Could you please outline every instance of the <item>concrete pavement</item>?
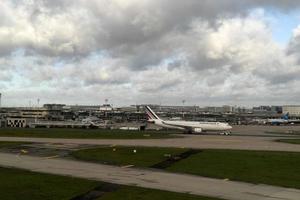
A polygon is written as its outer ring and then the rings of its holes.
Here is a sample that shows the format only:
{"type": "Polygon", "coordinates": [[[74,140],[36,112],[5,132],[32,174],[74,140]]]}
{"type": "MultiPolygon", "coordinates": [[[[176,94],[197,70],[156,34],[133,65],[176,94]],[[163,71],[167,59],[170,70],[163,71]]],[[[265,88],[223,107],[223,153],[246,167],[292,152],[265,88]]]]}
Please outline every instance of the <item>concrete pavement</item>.
{"type": "Polygon", "coordinates": [[[129,140],[119,139],[68,139],[46,138],[35,138],[13,137],[0,137],[0,141],[17,141],[26,142],[49,143],[74,144],[106,145],[113,145],[136,146],[141,146],[164,147],[179,147],[205,149],[230,149],[253,150],[280,151],[300,152],[300,145],[290,144],[277,142],[273,141],[280,138],[276,137],[268,137],[246,136],[230,136],[208,135],[188,135],[183,138],[161,139],[133,139],[129,140]]]}
{"type": "Polygon", "coordinates": [[[76,161],[60,159],[50,159],[28,156],[17,156],[13,154],[0,153],[0,166],[21,168],[36,172],[41,172],[53,174],[64,175],[114,183],[128,185],[133,185],[148,188],[158,189],[184,193],[188,193],[198,195],[217,197],[230,200],[299,200],[300,196],[300,190],[287,188],[263,185],[258,185],[240,182],[208,178],[190,175],[170,173],[159,171],[155,171],[143,169],[127,168],[76,161]]]}

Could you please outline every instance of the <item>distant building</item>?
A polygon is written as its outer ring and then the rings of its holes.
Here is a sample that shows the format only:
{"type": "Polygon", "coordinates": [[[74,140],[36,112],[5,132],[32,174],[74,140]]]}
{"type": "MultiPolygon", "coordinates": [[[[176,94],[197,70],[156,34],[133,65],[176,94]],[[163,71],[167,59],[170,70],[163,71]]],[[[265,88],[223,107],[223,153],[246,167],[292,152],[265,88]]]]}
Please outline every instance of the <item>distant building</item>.
{"type": "Polygon", "coordinates": [[[249,113],[247,114],[252,113],[253,113],[253,109],[248,108],[244,107],[234,107],[234,113],[242,114],[249,113]]]}
{"type": "Polygon", "coordinates": [[[6,127],[7,125],[6,119],[0,119],[0,128],[6,127]]]}
{"type": "Polygon", "coordinates": [[[139,111],[139,107],[135,105],[133,105],[129,106],[125,107],[125,106],[114,109],[121,112],[138,112],[139,111]]]}
{"type": "Polygon", "coordinates": [[[185,112],[198,112],[200,110],[199,106],[177,106],[159,105],[151,105],[143,104],[141,105],[136,105],[138,111],[143,112],[145,111],[145,106],[150,106],[153,111],[158,112],[172,113],[185,112]]]}
{"type": "Polygon", "coordinates": [[[257,107],[253,107],[253,113],[256,114],[281,114],[282,112],[282,106],[259,106],[257,107]]]}
{"type": "Polygon", "coordinates": [[[205,112],[214,113],[233,113],[234,111],[234,107],[226,105],[219,107],[207,107],[203,108],[204,113],[205,112]]]}
{"type": "Polygon", "coordinates": [[[278,114],[284,113],[283,112],[282,108],[283,110],[282,106],[271,106],[271,111],[278,114]]]}
{"type": "Polygon", "coordinates": [[[223,108],[223,112],[226,113],[233,113],[234,111],[234,107],[233,106],[225,105],[221,108],[223,108]]]}
{"type": "Polygon", "coordinates": [[[25,118],[7,118],[7,125],[8,127],[21,128],[25,128],[27,125],[27,119],[25,118]]]}
{"type": "Polygon", "coordinates": [[[99,111],[101,106],[99,105],[70,105],[62,107],[65,109],[63,110],[69,110],[81,112],[85,111],[86,112],[97,112],[99,111]]]}
{"type": "Polygon", "coordinates": [[[286,105],[282,107],[282,112],[285,113],[289,113],[290,116],[300,116],[300,105],[286,105]]]}
{"type": "Polygon", "coordinates": [[[44,104],[43,107],[48,110],[63,110],[63,108],[67,105],[63,104],[44,104]]]}
{"type": "Polygon", "coordinates": [[[17,108],[19,107],[13,108],[15,107],[12,107],[8,108],[2,108],[1,114],[5,116],[7,117],[5,118],[25,118],[42,119],[46,117],[48,113],[48,110],[44,108],[27,107],[23,107],[17,108]]]}
{"type": "Polygon", "coordinates": [[[62,115],[64,108],[67,105],[63,104],[44,104],[43,106],[47,111],[48,113],[46,117],[45,118],[45,119],[50,120],[62,120],[64,119],[62,115]]]}
{"type": "Polygon", "coordinates": [[[258,114],[266,113],[271,112],[271,107],[269,106],[260,106],[256,107],[253,107],[253,113],[258,114]]]}
{"type": "Polygon", "coordinates": [[[113,109],[112,105],[108,104],[104,104],[100,106],[99,110],[102,111],[112,111],[113,109]]]}

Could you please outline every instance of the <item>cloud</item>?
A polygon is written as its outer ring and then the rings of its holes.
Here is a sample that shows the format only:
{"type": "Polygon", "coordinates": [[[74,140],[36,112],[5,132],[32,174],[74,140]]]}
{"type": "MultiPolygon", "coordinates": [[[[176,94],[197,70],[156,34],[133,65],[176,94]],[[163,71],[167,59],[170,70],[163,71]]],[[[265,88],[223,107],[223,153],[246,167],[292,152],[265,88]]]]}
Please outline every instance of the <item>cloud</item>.
{"type": "Polygon", "coordinates": [[[296,57],[298,60],[299,65],[300,63],[300,24],[298,27],[293,30],[293,35],[289,43],[288,50],[287,48],[287,53],[288,55],[296,57]]]}
{"type": "MultiPolygon", "coordinates": [[[[189,2],[183,2],[179,0],[174,0],[171,5],[169,0],[155,1],[146,0],[138,1],[135,0],[127,1],[116,0],[112,1],[102,0],[98,1],[94,0],[88,1],[83,0],[76,2],[68,0],[55,1],[51,0],[44,0],[32,1],[22,0],[15,2],[11,0],[5,0],[0,3],[1,14],[0,43],[0,50],[1,54],[10,53],[17,48],[26,48],[35,50],[37,53],[50,56],[78,56],[87,55],[93,51],[106,49],[113,55],[118,56],[140,52],[139,49],[143,50],[151,44],[155,43],[168,34],[173,31],[183,32],[188,31],[190,22],[196,19],[202,19],[214,22],[216,18],[228,15],[236,15],[242,13],[246,13],[251,8],[262,6],[272,6],[281,9],[294,9],[299,6],[293,1],[288,0],[283,3],[280,1],[259,1],[247,0],[242,2],[234,0],[212,1],[207,1],[189,0],[189,2]]],[[[148,48],[161,48],[158,44],[148,48]]],[[[155,61],[158,56],[152,55],[155,61]]],[[[137,57],[133,60],[139,60],[137,57]]]]}
{"type": "MultiPolygon", "coordinates": [[[[176,104],[184,98],[194,104],[225,103],[236,104],[240,102],[250,104],[270,101],[279,102],[288,92],[284,89],[289,89],[299,82],[300,46],[300,27],[296,28],[288,45],[283,47],[273,39],[269,19],[265,13],[271,10],[288,13],[299,8],[297,1],[288,0],[284,1],[233,0],[211,1],[190,0],[186,2],[179,0],[88,0],[73,1],[69,0],[5,0],[0,2],[0,88],[12,99],[24,94],[24,103],[32,96],[42,96],[49,101],[58,100],[74,103],[95,103],[102,99],[108,98],[119,99],[114,103],[123,104],[164,101],[165,103],[176,104]],[[29,91],[27,95],[19,91],[24,90],[29,91]],[[276,91],[276,87],[280,88],[280,93],[276,91]]],[[[297,93],[297,89],[292,90],[297,93]]]]}

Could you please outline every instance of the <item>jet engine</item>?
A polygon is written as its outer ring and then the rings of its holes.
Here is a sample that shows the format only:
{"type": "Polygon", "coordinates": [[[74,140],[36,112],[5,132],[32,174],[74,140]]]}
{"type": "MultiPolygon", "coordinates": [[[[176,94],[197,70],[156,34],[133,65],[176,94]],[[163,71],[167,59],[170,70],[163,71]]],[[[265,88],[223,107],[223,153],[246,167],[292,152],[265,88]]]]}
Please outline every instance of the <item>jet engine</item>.
{"type": "Polygon", "coordinates": [[[193,132],[197,133],[201,133],[202,131],[202,129],[200,128],[195,128],[194,127],[193,132]]]}

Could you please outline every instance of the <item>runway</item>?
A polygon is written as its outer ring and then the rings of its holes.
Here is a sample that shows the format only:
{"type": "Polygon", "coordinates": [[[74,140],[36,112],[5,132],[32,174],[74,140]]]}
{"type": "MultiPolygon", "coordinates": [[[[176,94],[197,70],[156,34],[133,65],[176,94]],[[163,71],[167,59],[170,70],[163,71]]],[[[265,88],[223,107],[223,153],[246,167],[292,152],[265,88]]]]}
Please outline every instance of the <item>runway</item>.
{"type": "Polygon", "coordinates": [[[104,145],[113,145],[136,146],[166,147],[192,148],[203,149],[230,149],[253,150],[280,151],[300,152],[300,145],[289,144],[285,143],[275,142],[274,140],[278,139],[278,137],[268,137],[246,136],[230,136],[208,135],[188,135],[183,138],[161,139],[133,139],[129,140],[117,139],[66,139],[44,138],[34,138],[12,137],[0,137],[0,141],[17,141],[26,142],[49,143],[74,144],[104,145]]]}
{"type": "Polygon", "coordinates": [[[273,186],[259,185],[233,181],[229,181],[218,179],[206,178],[198,176],[170,173],[160,171],[143,169],[127,168],[98,164],[54,158],[50,159],[46,158],[27,156],[17,156],[13,154],[0,153],[0,166],[26,169],[31,171],[70,176],[88,179],[108,182],[127,185],[131,185],[149,188],[199,195],[215,197],[231,200],[299,200],[300,190],[273,186]]]}

